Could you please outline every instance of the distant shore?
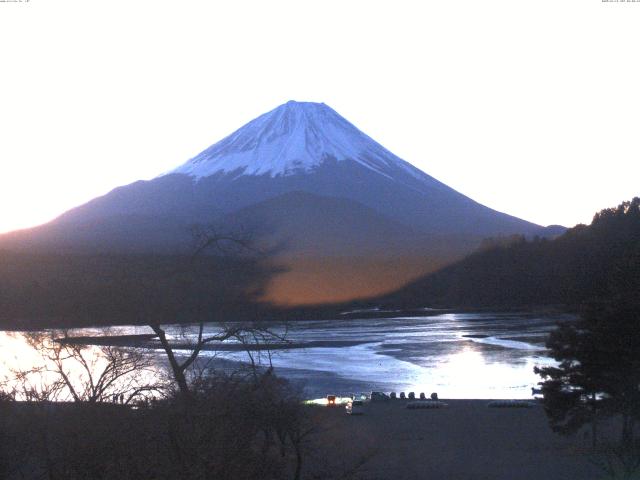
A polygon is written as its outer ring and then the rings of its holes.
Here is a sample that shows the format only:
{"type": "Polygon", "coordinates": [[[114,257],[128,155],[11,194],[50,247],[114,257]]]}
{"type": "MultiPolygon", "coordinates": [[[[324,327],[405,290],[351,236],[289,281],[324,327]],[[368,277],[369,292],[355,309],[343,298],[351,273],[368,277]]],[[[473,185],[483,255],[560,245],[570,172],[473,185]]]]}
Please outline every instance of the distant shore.
{"type": "MultiPolygon", "coordinates": [[[[228,312],[219,318],[229,318],[239,322],[260,322],[266,324],[273,324],[303,321],[334,321],[364,319],[377,319],[400,317],[430,317],[446,314],[485,313],[507,314],[512,313],[525,313],[533,315],[564,314],[577,314],[577,308],[565,305],[524,305],[520,306],[444,307],[440,308],[422,307],[416,308],[410,307],[406,308],[388,305],[374,306],[368,303],[355,302],[346,304],[321,306],[315,305],[285,308],[274,308],[254,311],[250,314],[243,312],[238,313],[228,312]]],[[[0,321],[0,331],[38,331],[51,329],[110,328],[108,327],[143,326],[148,324],[116,319],[109,323],[74,322],[57,318],[34,320],[21,319],[13,321],[3,317],[0,321]]],[[[191,321],[181,323],[185,325],[194,324],[196,318],[191,321]]],[[[163,325],[175,325],[168,322],[163,325]]]]}

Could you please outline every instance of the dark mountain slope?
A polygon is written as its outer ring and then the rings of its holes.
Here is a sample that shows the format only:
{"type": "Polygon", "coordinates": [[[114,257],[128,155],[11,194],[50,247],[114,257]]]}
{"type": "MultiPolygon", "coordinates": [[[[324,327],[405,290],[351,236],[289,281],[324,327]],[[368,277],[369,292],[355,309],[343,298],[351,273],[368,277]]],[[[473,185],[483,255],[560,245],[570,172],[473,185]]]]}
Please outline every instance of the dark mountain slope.
{"type": "Polygon", "coordinates": [[[391,153],[323,103],[288,102],[252,121],[172,171],[151,180],[131,183],[67,212],[48,224],[0,236],[0,249],[24,252],[83,254],[161,253],[184,254],[192,248],[191,228],[196,224],[216,224],[220,230],[233,233],[238,227],[251,228],[253,234],[277,242],[288,256],[293,294],[279,292],[292,302],[296,294],[307,301],[341,300],[377,294],[400,285],[473,250],[482,238],[515,234],[548,235],[542,227],[483,206],[442,183],[391,153]]]}
{"type": "Polygon", "coordinates": [[[366,296],[373,292],[381,293],[395,289],[426,271],[433,270],[462,256],[480,242],[480,238],[461,235],[429,235],[383,216],[374,210],[355,201],[336,197],[326,197],[303,192],[290,192],[251,206],[226,216],[223,224],[236,230],[250,232],[265,249],[278,245],[277,263],[287,269],[287,273],[273,277],[269,290],[269,298],[276,298],[281,303],[312,303],[347,300],[356,296],[366,296]]]}
{"type": "Polygon", "coordinates": [[[390,252],[416,253],[427,248],[430,242],[430,236],[385,216],[372,209],[352,200],[343,198],[322,196],[300,191],[295,191],[280,195],[242,209],[225,217],[225,224],[242,226],[272,244],[282,244],[287,253],[321,256],[383,255],[390,252]]]}
{"type": "Polygon", "coordinates": [[[596,214],[590,226],[578,225],[554,240],[538,239],[529,242],[522,238],[506,246],[499,246],[479,251],[456,263],[414,282],[383,299],[382,303],[407,307],[430,306],[453,307],[522,307],[542,305],[564,305],[572,307],[599,297],[621,294],[637,295],[640,290],[640,198],[635,198],[630,202],[626,202],[615,208],[606,209],[596,214]]]}

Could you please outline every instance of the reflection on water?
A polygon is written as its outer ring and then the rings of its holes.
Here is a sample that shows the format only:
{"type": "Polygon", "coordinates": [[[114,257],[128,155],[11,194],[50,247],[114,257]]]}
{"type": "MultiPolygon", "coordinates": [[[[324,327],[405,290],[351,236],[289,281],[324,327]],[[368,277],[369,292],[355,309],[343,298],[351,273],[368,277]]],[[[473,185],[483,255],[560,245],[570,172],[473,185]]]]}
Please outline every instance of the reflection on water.
{"type": "MultiPolygon", "coordinates": [[[[354,346],[324,346],[276,351],[270,358],[277,373],[302,386],[307,398],[325,397],[328,393],[343,394],[376,390],[390,392],[437,392],[440,398],[531,398],[531,388],[540,380],[533,372],[533,367],[554,363],[545,354],[544,341],[557,322],[572,320],[570,316],[543,316],[527,314],[484,314],[446,314],[430,317],[404,317],[384,319],[313,321],[292,322],[288,327],[287,337],[293,342],[362,341],[354,346]]],[[[0,331],[0,347],[3,353],[0,365],[0,376],[6,376],[14,368],[26,369],[42,364],[42,357],[29,346],[21,335],[0,331]]],[[[224,364],[246,362],[246,354],[239,352],[218,352],[215,361],[224,364]]],[[[118,327],[114,334],[150,333],[146,327],[118,327]]],[[[99,365],[101,352],[100,347],[89,347],[88,353],[99,365]]],[[[167,331],[174,336],[186,335],[183,329],[176,327],[167,331]]],[[[81,329],[73,334],[96,335],[96,329],[81,329]]],[[[209,324],[207,331],[212,334],[218,327],[209,324]]],[[[162,352],[154,352],[158,359],[162,358],[162,352]]],[[[210,357],[212,352],[201,352],[210,357]]]]}
{"type": "MultiPolygon", "coordinates": [[[[298,322],[290,325],[288,336],[294,341],[345,340],[361,340],[368,343],[348,347],[336,348],[328,347],[290,350],[275,352],[272,361],[278,373],[304,386],[305,395],[310,398],[320,398],[329,393],[344,394],[375,390],[390,392],[437,392],[440,398],[467,398],[522,399],[531,398],[531,388],[541,380],[533,371],[534,366],[548,365],[554,362],[546,356],[544,344],[548,334],[559,321],[571,321],[571,316],[540,316],[525,314],[445,314],[432,317],[406,317],[379,319],[298,322]]],[[[241,361],[238,353],[224,353],[225,358],[241,361]]]]}
{"type": "MultiPolygon", "coordinates": [[[[9,332],[1,331],[0,336],[0,350],[2,354],[0,361],[0,383],[5,391],[15,391],[18,399],[25,399],[32,396],[44,399],[50,396],[53,400],[53,392],[49,396],[47,392],[51,389],[51,385],[57,381],[58,376],[51,371],[54,367],[30,344],[28,335],[21,332],[9,332]]],[[[64,395],[61,400],[67,399],[64,395]]]]}
{"type": "Polygon", "coordinates": [[[64,345],[53,340],[62,336],[60,332],[0,332],[0,350],[2,354],[0,361],[0,384],[4,392],[13,394],[19,400],[71,401],[78,400],[93,402],[110,402],[127,403],[136,402],[161,393],[164,386],[164,370],[158,367],[157,358],[149,352],[106,346],[64,345]]]}

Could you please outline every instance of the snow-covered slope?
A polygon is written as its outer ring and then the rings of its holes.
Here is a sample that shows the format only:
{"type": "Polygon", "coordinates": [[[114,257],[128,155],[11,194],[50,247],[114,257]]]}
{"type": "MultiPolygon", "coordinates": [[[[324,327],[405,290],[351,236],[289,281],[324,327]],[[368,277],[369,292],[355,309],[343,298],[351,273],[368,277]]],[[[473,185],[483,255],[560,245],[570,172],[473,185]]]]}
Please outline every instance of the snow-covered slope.
{"type": "Polygon", "coordinates": [[[238,175],[256,175],[283,176],[311,172],[328,159],[337,161],[352,160],[375,172],[388,177],[398,168],[418,178],[425,174],[396,156],[362,132],[324,103],[298,102],[290,101],[255,119],[171,172],[186,174],[198,179],[220,173],[234,172],[238,175]]]}
{"type": "Polygon", "coordinates": [[[176,169],[148,181],[139,181],[116,189],[66,213],[50,223],[32,229],[0,235],[0,249],[70,253],[143,253],[190,252],[194,245],[189,230],[194,224],[217,225],[224,231],[249,230],[256,241],[263,242],[267,251],[276,250],[286,272],[275,278],[271,299],[293,303],[344,299],[387,291],[472,250],[483,238],[514,234],[545,235],[544,228],[479,204],[394,155],[324,104],[289,102],[253,120],[176,169]]]}

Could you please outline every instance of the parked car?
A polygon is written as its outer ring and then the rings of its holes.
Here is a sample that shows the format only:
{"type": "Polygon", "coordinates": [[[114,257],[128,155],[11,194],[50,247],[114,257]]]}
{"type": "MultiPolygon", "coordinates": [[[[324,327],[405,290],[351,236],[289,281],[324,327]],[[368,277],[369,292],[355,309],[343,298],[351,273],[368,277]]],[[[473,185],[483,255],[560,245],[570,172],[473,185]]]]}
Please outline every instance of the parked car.
{"type": "Polygon", "coordinates": [[[351,402],[347,403],[346,407],[346,413],[350,415],[362,415],[364,412],[364,402],[361,400],[352,400],[351,402]]]}
{"type": "Polygon", "coordinates": [[[371,402],[382,401],[387,401],[390,399],[389,398],[385,393],[377,391],[372,391],[371,394],[370,398],[371,402]]]}
{"type": "Polygon", "coordinates": [[[434,409],[447,407],[447,404],[441,401],[435,400],[414,400],[416,401],[411,401],[406,404],[406,408],[411,410],[416,409],[434,409]]]}

